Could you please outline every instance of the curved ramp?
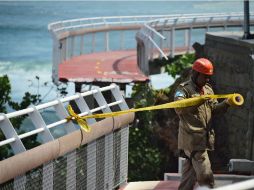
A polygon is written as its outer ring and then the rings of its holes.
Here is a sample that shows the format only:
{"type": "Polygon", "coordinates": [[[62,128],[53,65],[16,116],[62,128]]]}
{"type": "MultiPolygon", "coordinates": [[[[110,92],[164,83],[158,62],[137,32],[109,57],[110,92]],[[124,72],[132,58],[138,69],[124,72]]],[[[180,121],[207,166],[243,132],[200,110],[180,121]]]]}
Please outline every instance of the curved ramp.
{"type": "Polygon", "coordinates": [[[110,82],[120,83],[141,82],[145,82],[150,79],[142,73],[138,67],[137,62],[137,56],[135,50],[131,51],[119,51],[105,52],[95,53],[78,56],[73,57],[69,60],[65,61],[59,65],[59,81],[82,82],[86,83],[99,82],[110,82]]]}

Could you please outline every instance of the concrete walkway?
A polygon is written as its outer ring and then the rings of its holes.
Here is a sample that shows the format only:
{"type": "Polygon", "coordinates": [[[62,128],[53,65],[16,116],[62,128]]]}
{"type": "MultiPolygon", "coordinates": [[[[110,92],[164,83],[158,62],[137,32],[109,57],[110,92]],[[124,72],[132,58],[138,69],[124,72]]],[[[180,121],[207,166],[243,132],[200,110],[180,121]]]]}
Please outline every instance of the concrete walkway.
{"type": "Polygon", "coordinates": [[[138,67],[137,62],[137,56],[135,50],[131,50],[129,51],[122,51],[102,52],[83,55],[74,57],[64,62],[59,65],[59,81],[82,82],[87,83],[96,82],[112,82],[121,83],[140,82],[144,82],[150,79],[143,74],[138,67]]]}
{"type": "Polygon", "coordinates": [[[129,183],[124,187],[118,190],[177,190],[178,184],[179,186],[179,181],[145,181],[141,182],[131,182],[129,183]]]}
{"type": "MultiPolygon", "coordinates": [[[[120,190],[177,190],[180,183],[180,174],[178,173],[165,173],[164,176],[164,181],[148,181],[134,182],[130,182],[125,186],[119,189],[120,190]]],[[[239,175],[229,174],[214,174],[215,182],[215,188],[217,187],[221,187],[243,181],[249,180],[254,178],[254,176],[239,175]]],[[[200,187],[196,182],[194,189],[205,190],[209,189],[206,187],[200,187]]]]}

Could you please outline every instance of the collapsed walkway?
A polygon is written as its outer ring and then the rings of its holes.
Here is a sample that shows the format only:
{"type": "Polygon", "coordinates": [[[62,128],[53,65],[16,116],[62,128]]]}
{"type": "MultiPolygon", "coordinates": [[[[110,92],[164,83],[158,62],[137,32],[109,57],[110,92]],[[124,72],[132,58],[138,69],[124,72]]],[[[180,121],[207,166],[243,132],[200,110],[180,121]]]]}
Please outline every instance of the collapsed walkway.
{"type": "Polygon", "coordinates": [[[141,82],[145,82],[150,79],[142,73],[138,67],[137,62],[137,58],[136,51],[133,50],[125,51],[101,52],[77,56],[65,61],[59,65],[59,80],[62,81],[76,82],[91,83],[101,82],[116,83],[124,83],[141,82]]]}

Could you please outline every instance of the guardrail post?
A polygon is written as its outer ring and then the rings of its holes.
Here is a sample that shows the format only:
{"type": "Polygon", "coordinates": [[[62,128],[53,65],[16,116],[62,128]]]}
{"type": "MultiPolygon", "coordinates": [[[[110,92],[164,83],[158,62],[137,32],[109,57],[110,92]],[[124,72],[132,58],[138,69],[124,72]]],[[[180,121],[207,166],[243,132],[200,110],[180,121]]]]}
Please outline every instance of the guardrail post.
{"type": "Polygon", "coordinates": [[[70,54],[71,52],[70,58],[72,58],[75,54],[75,36],[73,36],[69,39],[71,39],[71,45],[70,54]]]}
{"type": "Polygon", "coordinates": [[[197,19],[198,18],[194,17],[190,27],[189,29],[188,40],[188,47],[187,51],[188,53],[191,51],[192,43],[191,45],[192,36],[192,32],[193,26],[197,19]]]}
{"type": "Polygon", "coordinates": [[[150,47],[150,42],[148,40],[150,39],[146,38],[145,39],[144,43],[145,49],[145,58],[144,63],[142,67],[142,71],[145,75],[149,75],[149,56],[150,56],[149,52],[150,48],[149,45],[150,47]]]}
{"type": "Polygon", "coordinates": [[[120,39],[121,37],[120,42],[121,48],[120,46],[121,50],[124,50],[124,31],[121,31],[120,39]]]}
{"type": "MultiPolygon", "coordinates": [[[[88,112],[88,115],[91,115],[92,114],[89,108],[89,107],[84,99],[81,95],[80,93],[75,93],[78,94],[79,98],[75,100],[76,103],[78,107],[81,112],[81,113],[88,112]]],[[[95,118],[91,118],[87,119],[88,124],[92,124],[96,122],[95,118]]]]}
{"type": "Polygon", "coordinates": [[[170,36],[170,57],[174,57],[175,45],[175,30],[173,26],[171,27],[170,36]]]}
{"type": "Polygon", "coordinates": [[[192,48],[191,42],[192,30],[192,26],[188,31],[188,44],[187,48],[188,46],[187,50],[188,54],[191,50],[191,46],[192,48]]]}
{"type": "Polygon", "coordinates": [[[108,52],[109,50],[109,32],[105,32],[105,51],[108,52]]]}
{"type": "Polygon", "coordinates": [[[52,68],[52,78],[55,84],[56,83],[57,85],[58,81],[58,75],[59,71],[58,67],[60,63],[61,59],[62,43],[58,41],[54,34],[52,34],[53,42],[53,46],[52,59],[53,63],[52,68]]]}
{"type": "Polygon", "coordinates": [[[70,58],[70,37],[67,37],[66,40],[66,59],[65,60],[71,59],[70,58]]]}
{"type": "MultiPolygon", "coordinates": [[[[161,37],[160,39],[160,44],[159,45],[161,50],[163,51],[163,41],[164,41],[161,37]]],[[[159,56],[160,60],[162,58],[162,54],[160,52],[159,56]]],[[[163,36],[163,30],[162,30],[160,32],[163,36]]]]}
{"type": "MultiPolygon", "coordinates": [[[[129,128],[127,127],[122,129],[121,130],[121,153],[120,158],[121,156],[120,172],[120,176],[121,180],[125,181],[127,180],[127,176],[124,176],[127,174],[128,170],[128,146],[129,128]]],[[[129,109],[127,104],[123,96],[120,91],[119,86],[115,85],[117,84],[111,84],[116,87],[112,89],[111,90],[111,91],[116,101],[121,101],[123,102],[119,104],[119,106],[121,110],[125,110],[129,109]]]]}
{"type": "MultiPolygon", "coordinates": [[[[114,162],[113,155],[113,142],[114,144],[113,137],[113,133],[109,133],[105,138],[105,149],[104,153],[105,157],[104,176],[104,187],[109,187],[106,189],[113,189],[114,183],[114,174],[115,174],[113,162],[114,162]]],[[[104,110],[103,108],[102,111],[103,113],[110,112],[111,112],[111,110],[108,105],[104,97],[98,87],[97,89],[98,91],[94,94],[94,98],[95,98],[99,106],[105,106],[104,110]]]]}
{"type": "Polygon", "coordinates": [[[95,52],[96,39],[95,38],[95,33],[92,33],[92,50],[91,51],[92,53],[95,52]]]}
{"type": "Polygon", "coordinates": [[[206,32],[209,31],[210,25],[212,23],[213,17],[210,17],[210,18],[208,22],[207,21],[206,32]]]}
{"type": "MultiPolygon", "coordinates": [[[[96,164],[96,141],[93,142],[88,144],[87,147],[87,151],[89,155],[87,158],[87,173],[94,173],[94,175],[90,176],[89,175],[90,179],[87,175],[86,181],[87,179],[87,187],[88,189],[93,187],[94,190],[96,188],[93,186],[93,181],[91,184],[91,180],[92,181],[96,180],[96,165],[94,167],[94,163],[96,164]]],[[[78,94],[79,98],[75,100],[76,103],[81,113],[87,112],[89,116],[90,115],[92,114],[89,108],[89,107],[84,99],[84,97],[79,93],[75,93],[78,94]]],[[[93,118],[88,118],[87,121],[89,125],[94,123],[97,121],[93,118]]]]}
{"type": "Polygon", "coordinates": [[[115,87],[112,89],[111,90],[112,94],[114,97],[116,101],[121,101],[123,102],[119,104],[119,106],[121,110],[125,110],[129,109],[127,104],[123,96],[120,92],[119,86],[118,86],[115,84],[110,84],[115,87]]]}
{"type": "Polygon", "coordinates": [[[84,52],[84,35],[81,35],[80,38],[81,38],[80,41],[80,54],[81,56],[84,52]]]}
{"type": "MultiPolygon", "coordinates": [[[[60,119],[64,119],[69,116],[69,115],[67,111],[60,100],[58,98],[58,104],[54,106],[54,108],[57,114],[60,118],[60,119]]],[[[65,124],[65,129],[67,133],[70,133],[76,130],[75,126],[74,125],[72,122],[69,122],[65,124]]]]}
{"type": "Polygon", "coordinates": [[[26,148],[25,148],[16,131],[10,121],[3,112],[0,115],[4,116],[4,120],[0,121],[0,126],[3,133],[6,139],[13,138],[14,136],[15,140],[15,141],[11,143],[10,144],[12,149],[15,155],[16,154],[26,151],[26,148]]]}
{"type": "Polygon", "coordinates": [[[34,111],[28,114],[30,119],[31,119],[32,122],[36,129],[44,128],[43,129],[45,130],[39,134],[43,135],[42,136],[42,139],[44,143],[54,140],[54,139],[51,133],[50,134],[50,130],[47,127],[42,117],[39,112],[36,108],[35,106],[31,106],[34,110],[34,111]]]}
{"type": "MultiPolygon", "coordinates": [[[[154,45],[150,42],[149,41],[150,46],[149,44],[150,50],[150,59],[153,59],[154,51],[154,45]]],[[[154,37],[154,35],[152,32],[151,34],[151,39],[155,38],[154,37]]]]}
{"type": "Polygon", "coordinates": [[[185,30],[184,41],[184,46],[187,47],[189,46],[189,30],[187,29],[185,30]]]}
{"type": "Polygon", "coordinates": [[[94,88],[98,91],[94,94],[93,94],[95,99],[97,102],[99,106],[105,106],[104,110],[103,108],[102,111],[103,113],[110,112],[111,112],[111,110],[108,106],[106,101],[103,95],[102,94],[102,93],[98,87],[94,88]]]}
{"type": "Polygon", "coordinates": [[[65,39],[64,39],[60,41],[60,58],[61,62],[57,63],[59,64],[63,61],[67,60],[66,59],[66,56],[67,52],[66,54],[67,50],[66,45],[67,40],[65,39]]]}

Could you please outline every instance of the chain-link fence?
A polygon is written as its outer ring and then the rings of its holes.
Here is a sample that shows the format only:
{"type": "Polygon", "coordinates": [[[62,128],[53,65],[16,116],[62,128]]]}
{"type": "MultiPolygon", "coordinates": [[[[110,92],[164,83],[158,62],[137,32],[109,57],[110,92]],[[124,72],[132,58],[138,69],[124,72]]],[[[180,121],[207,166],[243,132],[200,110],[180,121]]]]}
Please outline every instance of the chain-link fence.
{"type": "Polygon", "coordinates": [[[38,190],[43,189],[84,189],[91,190],[114,189],[126,181],[127,177],[128,147],[128,135],[129,131],[128,127],[125,127],[100,138],[86,145],[84,145],[69,153],[52,161],[30,171],[25,174],[0,185],[0,189],[6,190],[15,189],[25,189],[27,190],[34,189],[38,190]]]}

